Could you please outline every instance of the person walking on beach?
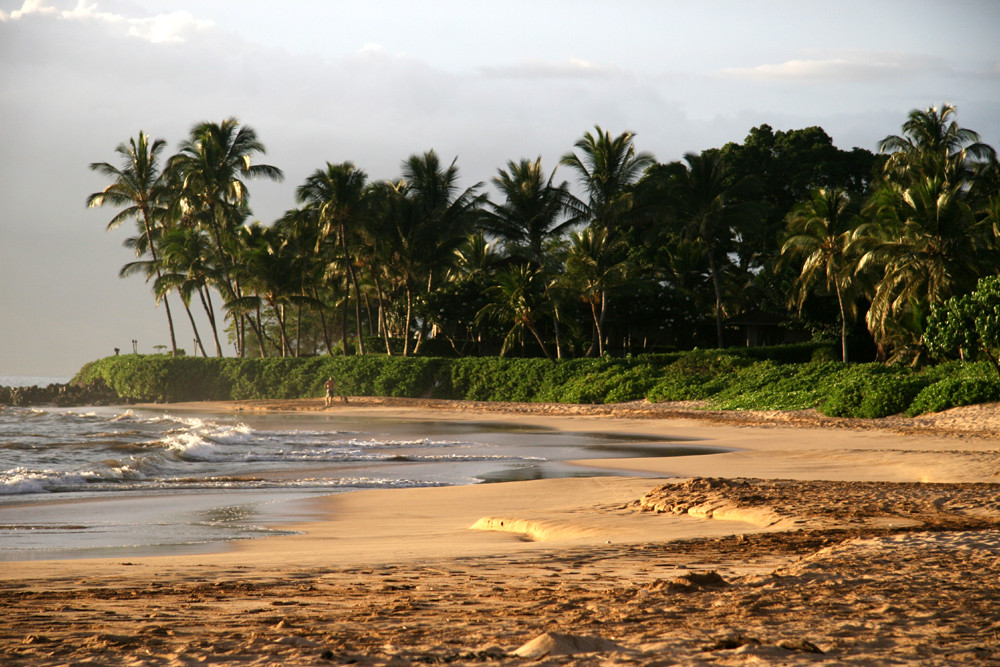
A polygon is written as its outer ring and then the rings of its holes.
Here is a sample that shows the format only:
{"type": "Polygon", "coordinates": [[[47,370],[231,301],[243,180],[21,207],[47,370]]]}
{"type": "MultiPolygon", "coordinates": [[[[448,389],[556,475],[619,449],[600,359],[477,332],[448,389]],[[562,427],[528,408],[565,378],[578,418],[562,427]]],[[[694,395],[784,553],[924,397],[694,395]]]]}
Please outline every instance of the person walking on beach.
{"type": "Polygon", "coordinates": [[[332,401],[336,387],[336,382],[331,375],[324,384],[325,390],[325,407],[329,407],[332,405],[332,401]]]}
{"type": "MultiPolygon", "coordinates": [[[[326,392],[325,397],[325,406],[330,407],[337,389],[337,384],[331,375],[324,384],[326,392]]],[[[341,394],[341,397],[345,403],[349,402],[346,395],[341,394]]]]}

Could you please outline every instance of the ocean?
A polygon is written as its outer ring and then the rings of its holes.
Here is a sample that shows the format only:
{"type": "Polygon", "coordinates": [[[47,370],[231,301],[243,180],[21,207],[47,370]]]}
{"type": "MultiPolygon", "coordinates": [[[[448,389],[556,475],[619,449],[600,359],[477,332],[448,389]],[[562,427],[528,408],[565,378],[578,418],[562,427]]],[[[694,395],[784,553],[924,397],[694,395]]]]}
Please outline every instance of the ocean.
{"type": "Polygon", "coordinates": [[[169,409],[0,407],[0,560],[133,556],[218,551],[231,541],[287,533],[289,523],[310,519],[316,496],[359,490],[483,483],[522,479],[607,474],[601,470],[567,464],[570,459],[707,453],[694,447],[628,436],[566,432],[500,423],[343,417],[331,412],[261,415],[171,413],[169,409]]]}
{"type": "Polygon", "coordinates": [[[34,386],[45,387],[51,384],[66,384],[73,378],[65,377],[37,376],[26,376],[0,375],[0,386],[15,387],[21,387],[34,386]]]}

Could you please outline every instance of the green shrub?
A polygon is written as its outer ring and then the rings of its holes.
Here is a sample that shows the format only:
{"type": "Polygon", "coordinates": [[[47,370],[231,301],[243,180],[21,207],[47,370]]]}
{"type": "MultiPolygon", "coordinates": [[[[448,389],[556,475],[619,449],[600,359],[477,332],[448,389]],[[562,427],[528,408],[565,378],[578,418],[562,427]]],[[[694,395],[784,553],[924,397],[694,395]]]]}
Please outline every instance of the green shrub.
{"type": "Polygon", "coordinates": [[[664,368],[647,392],[647,399],[653,402],[691,400],[704,400],[720,392],[728,386],[733,374],[737,369],[748,366],[754,362],[746,358],[716,350],[694,350],[684,354],[664,368]]]}
{"type": "Polygon", "coordinates": [[[707,399],[721,391],[727,386],[726,382],[721,376],[676,374],[667,374],[654,383],[647,394],[647,399],[653,402],[702,400],[707,399]]]}
{"type": "MultiPolygon", "coordinates": [[[[726,354],[758,361],[768,360],[783,364],[796,363],[805,363],[811,361],[816,354],[824,355],[828,353],[823,350],[834,350],[828,342],[807,342],[770,346],[727,348],[720,351],[726,354]]],[[[840,358],[834,351],[834,358],[840,358]]]]}
{"type": "Polygon", "coordinates": [[[716,350],[697,350],[687,353],[575,359],[552,362],[545,359],[482,357],[452,358],[381,356],[331,356],[307,358],[226,359],[145,355],[114,356],[85,364],[73,382],[88,384],[101,379],[125,401],[172,401],[322,397],[325,378],[334,376],[343,394],[356,395],[444,398],[495,401],[607,403],[646,399],[651,401],[706,400],[719,409],[799,409],[817,406],[826,415],[856,417],[879,417],[902,412],[918,414],[976,402],[1000,400],[1000,383],[991,364],[952,361],[916,373],[910,369],[873,364],[846,364],[831,361],[790,364],[767,360],[760,361],[716,350]]]}
{"type": "Polygon", "coordinates": [[[72,382],[88,384],[100,378],[123,399],[130,401],[156,401],[213,400],[228,398],[231,388],[227,380],[220,372],[220,363],[224,360],[189,357],[171,357],[164,355],[123,355],[110,357],[86,364],[78,373],[72,382]]]}
{"type": "Polygon", "coordinates": [[[980,403],[1000,401],[1000,381],[995,378],[977,378],[954,377],[944,379],[929,385],[922,389],[907,409],[907,414],[911,416],[927,413],[939,412],[955,407],[980,403]]]}
{"type": "Polygon", "coordinates": [[[832,376],[832,383],[826,391],[827,397],[820,407],[820,411],[828,416],[845,417],[876,418],[905,412],[913,400],[929,382],[928,378],[913,373],[906,368],[888,367],[876,364],[863,364],[832,376]]]}
{"type": "Polygon", "coordinates": [[[625,402],[642,399],[652,387],[654,380],[652,367],[646,364],[631,366],[616,364],[602,370],[595,370],[571,376],[560,388],[554,396],[555,402],[576,403],[590,403],[595,404],[625,402]]]}
{"type": "Polygon", "coordinates": [[[554,364],[546,359],[528,358],[513,359],[494,357],[468,357],[451,360],[449,381],[453,398],[483,401],[520,401],[527,402],[536,401],[546,375],[558,369],[560,364],[554,364]]]}
{"type": "Polygon", "coordinates": [[[712,398],[711,404],[714,408],[731,410],[735,409],[776,410],[803,409],[816,407],[825,396],[822,386],[823,380],[840,371],[844,365],[837,362],[822,362],[803,364],[780,364],[770,361],[763,361],[739,370],[735,373],[729,386],[712,398]]]}

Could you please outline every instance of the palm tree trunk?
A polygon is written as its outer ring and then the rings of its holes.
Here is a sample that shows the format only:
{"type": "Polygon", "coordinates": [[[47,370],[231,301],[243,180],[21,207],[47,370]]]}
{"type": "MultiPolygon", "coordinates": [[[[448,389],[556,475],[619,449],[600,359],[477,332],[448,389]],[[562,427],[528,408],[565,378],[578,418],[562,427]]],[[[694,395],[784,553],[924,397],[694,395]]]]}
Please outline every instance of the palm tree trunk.
{"type": "MultiPolygon", "coordinates": [[[[161,280],[162,276],[156,251],[156,247],[152,237],[152,226],[150,220],[150,212],[147,204],[143,204],[140,209],[142,213],[143,221],[143,226],[150,255],[156,269],[157,280],[161,280]]],[[[177,357],[177,349],[175,331],[172,316],[166,294],[163,300],[168,321],[168,325],[171,344],[172,356],[177,357]]]]}
{"type": "Polygon", "coordinates": [[[355,319],[357,338],[357,345],[356,354],[365,355],[363,337],[361,311],[360,294],[358,283],[353,264],[348,251],[346,226],[342,218],[341,221],[341,236],[344,262],[347,268],[348,276],[354,291],[355,297],[355,319]]]}
{"type": "MultiPolygon", "coordinates": [[[[202,358],[207,358],[207,355],[194,319],[188,302],[182,299],[182,303],[189,319],[195,338],[196,346],[201,350],[202,358]]],[[[194,353],[197,354],[197,349],[194,353]]]]}
{"type": "Polygon", "coordinates": [[[599,338],[599,356],[603,356],[604,352],[603,327],[606,321],[607,305],[607,291],[602,290],[601,294],[599,320],[598,332],[599,338]]]}
{"type": "Polygon", "coordinates": [[[586,357],[592,357],[596,350],[600,355],[601,341],[601,335],[602,335],[599,318],[597,313],[596,302],[590,298],[589,304],[592,315],[593,326],[593,334],[591,344],[586,353],[585,354],[586,357]]]}
{"type": "Polygon", "coordinates": [[[214,312],[214,307],[212,303],[210,293],[207,287],[199,287],[199,295],[204,309],[207,315],[213,334],[214,341],[216,349],[216,357],[222,358],[223,354],[218,334],[216,318],[214,312]]]}
{"type": "Polygon", "coordinates": [[[323,304],[320,299],[317,285],[313,285],[313,295],[316,301],[319,305],[318,310],[320,317],[324,341],[329,355],[333,355],[332,344],[325,316],[325,309],[323,304]]]}
{"type": "Polygon", "coordinates": [[[714,289],[716,302],[715,307],[715,316],[717,339],[717,348],[724,348],[722,321],[722,302],[721,285],[719,280],[716,262],[714,256],[714,247],[709,245],[708,252],[709,270],[714,289]]]}
{"type": "Polygon", "coordinates": [[[412,289],[408,281],[406,287],[406,306],[405,325],[403,333],[404,342],[403,355],[405,357],[409,355],[409,350],[410,340],[409,335],[412,317],[412,289]]]}
{"type": "Polygon", "coordinates": [[[554,362],[554,360],[544,343],[535,326],[531,324],[528,325],[529,330],[534,336],[536,340],[540,346],[544,354],[548,360],[554,362]]]}
{"type": "Polygon", "coordinates": [[[391,347],[387,324],[385,316],[385,297],[378,274],[373,269],[372,275],[378,295],[379,303],[379,310],[378,315],[380,332],[384,339],[387,356],[391,356],[392,352],[391,347]]]}
{"type": "Polygon", "coordinates": [[[286,331],[285,316],[285,311],[284,304],[273,303],[272,307],[279,326],[279,330],[281,347],[281,358],[287,358],[290,350],[290,345],[286,331]]]}
{"type": "Polygon", "coordinates": [[[341,315],[341,331],[342,355],[346,357],[348,353],[347,349],[348,345],[348,312],[349,290],[345,288],[345,297],[342,304],[341,315]]]}
{"type": "Polygon", "coordinates": [[[256,336],[258,341],[260,354],[261,358],[266,358],[268,355],[263,330],[261,313],[259,304],[256,309],[256,324],[250,316],[247,316],[247,321],[250,325],[256,336]]]}
{"type": "Polygon", "coordinates": [[[848,363],[847,330],[847,325],[845,315],[845,311],[841,289],[838,283],[836,286],[836,293],[838,302],[841,324],[842,359],[843,363],[848,363]]]}
{"type": "MultiPolygon", "coordinates": [[[[167,318],[172,352],[172,356],[177,357],[177,348],[174,325],[173,323],[172,316],[167,297],[167,295],[164,295],[163,301],[167,318]]],[[[160,272],[158,268],[157,271],[158,279],[160,276],[160,272]]]]}
{"type": "Polygon", "coordinates": [[[375,331],[373,321],[374,323],[374,318],[372,316],[371,305],[369,297],[367,291],[363,296],[365,311],[367,315],[368,328],[368,332],[369,336],[374,336],[376,332],[375,331]]]}
{"type": "Polygon", "coordinates": [[[301,334],[302,310],[302,304],[298,303],[296,310],[296,326],[295,349],[294,354],[295,358],[300,358],[301,342],[301,334]]]}

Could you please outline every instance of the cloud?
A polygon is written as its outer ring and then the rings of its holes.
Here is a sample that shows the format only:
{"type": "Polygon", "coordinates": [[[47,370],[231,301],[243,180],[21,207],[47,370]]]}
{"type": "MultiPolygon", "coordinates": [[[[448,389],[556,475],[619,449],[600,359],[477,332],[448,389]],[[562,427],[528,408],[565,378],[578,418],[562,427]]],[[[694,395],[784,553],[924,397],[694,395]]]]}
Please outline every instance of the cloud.
{"type": "Polygon", "coordinates": [[[153,43],[174,42],[185,42],[185,36],[193,31],[198,31],[206,29],[212,26],[212,22],[196,20],[188,11],[175,11],[168,14],[162,14],[146,19],[131,20],[128,32],[131,36],[143,38],[153,43]]]}
{"type": "Polygon", "coordinates": [[[604,79],[616,76],[620,76],[624,73],[616,67],[600,65],[576,58],[570,58],[564,61],[526,60],[512,65],[504,66],[484,67],[480,70],[484,76],[491,78],[514,79],[604,79]]]}
{"type": "Polygon", "coordinates": [[[24,0],[21,9],[8,13],[0,10],[0,21],[5,21],[17,20],[27,15],[34,14],[54,14],[58,11],[54,8],[43,5],[44,0],[24,0]]]}
{"type": "Polygon", "coordinates": [[[215,25],[210,21],[198,20],[188,11],[176,11],[145,17],[130,18],[120,14],[100,10],[97,3],[78,0],[70,9],[60,9],[42,0],[24,0],[21,9],[8,13],[0,12],[0,22],[16,21],[26,16],[35,15],[54,16],[62,20],[96,22],[116,27],[126,35],[153,43],[179,43],[187,41],[188,37],[196,32],[205,30],[215,25]]]}
{"type": "Polygon", "coordinates": [[[830,54],[826,57],[807,59],[794,59],[776,64],[765,64],[752,67],[726,68],[718,72],[719,77],[759,81],[769,81],[865,83],[899,79],[917,75],[938,73],[947,68],[939,61],[928,57],[889,53],[881,53],[866,51],[852,51],[830,54]]]}

